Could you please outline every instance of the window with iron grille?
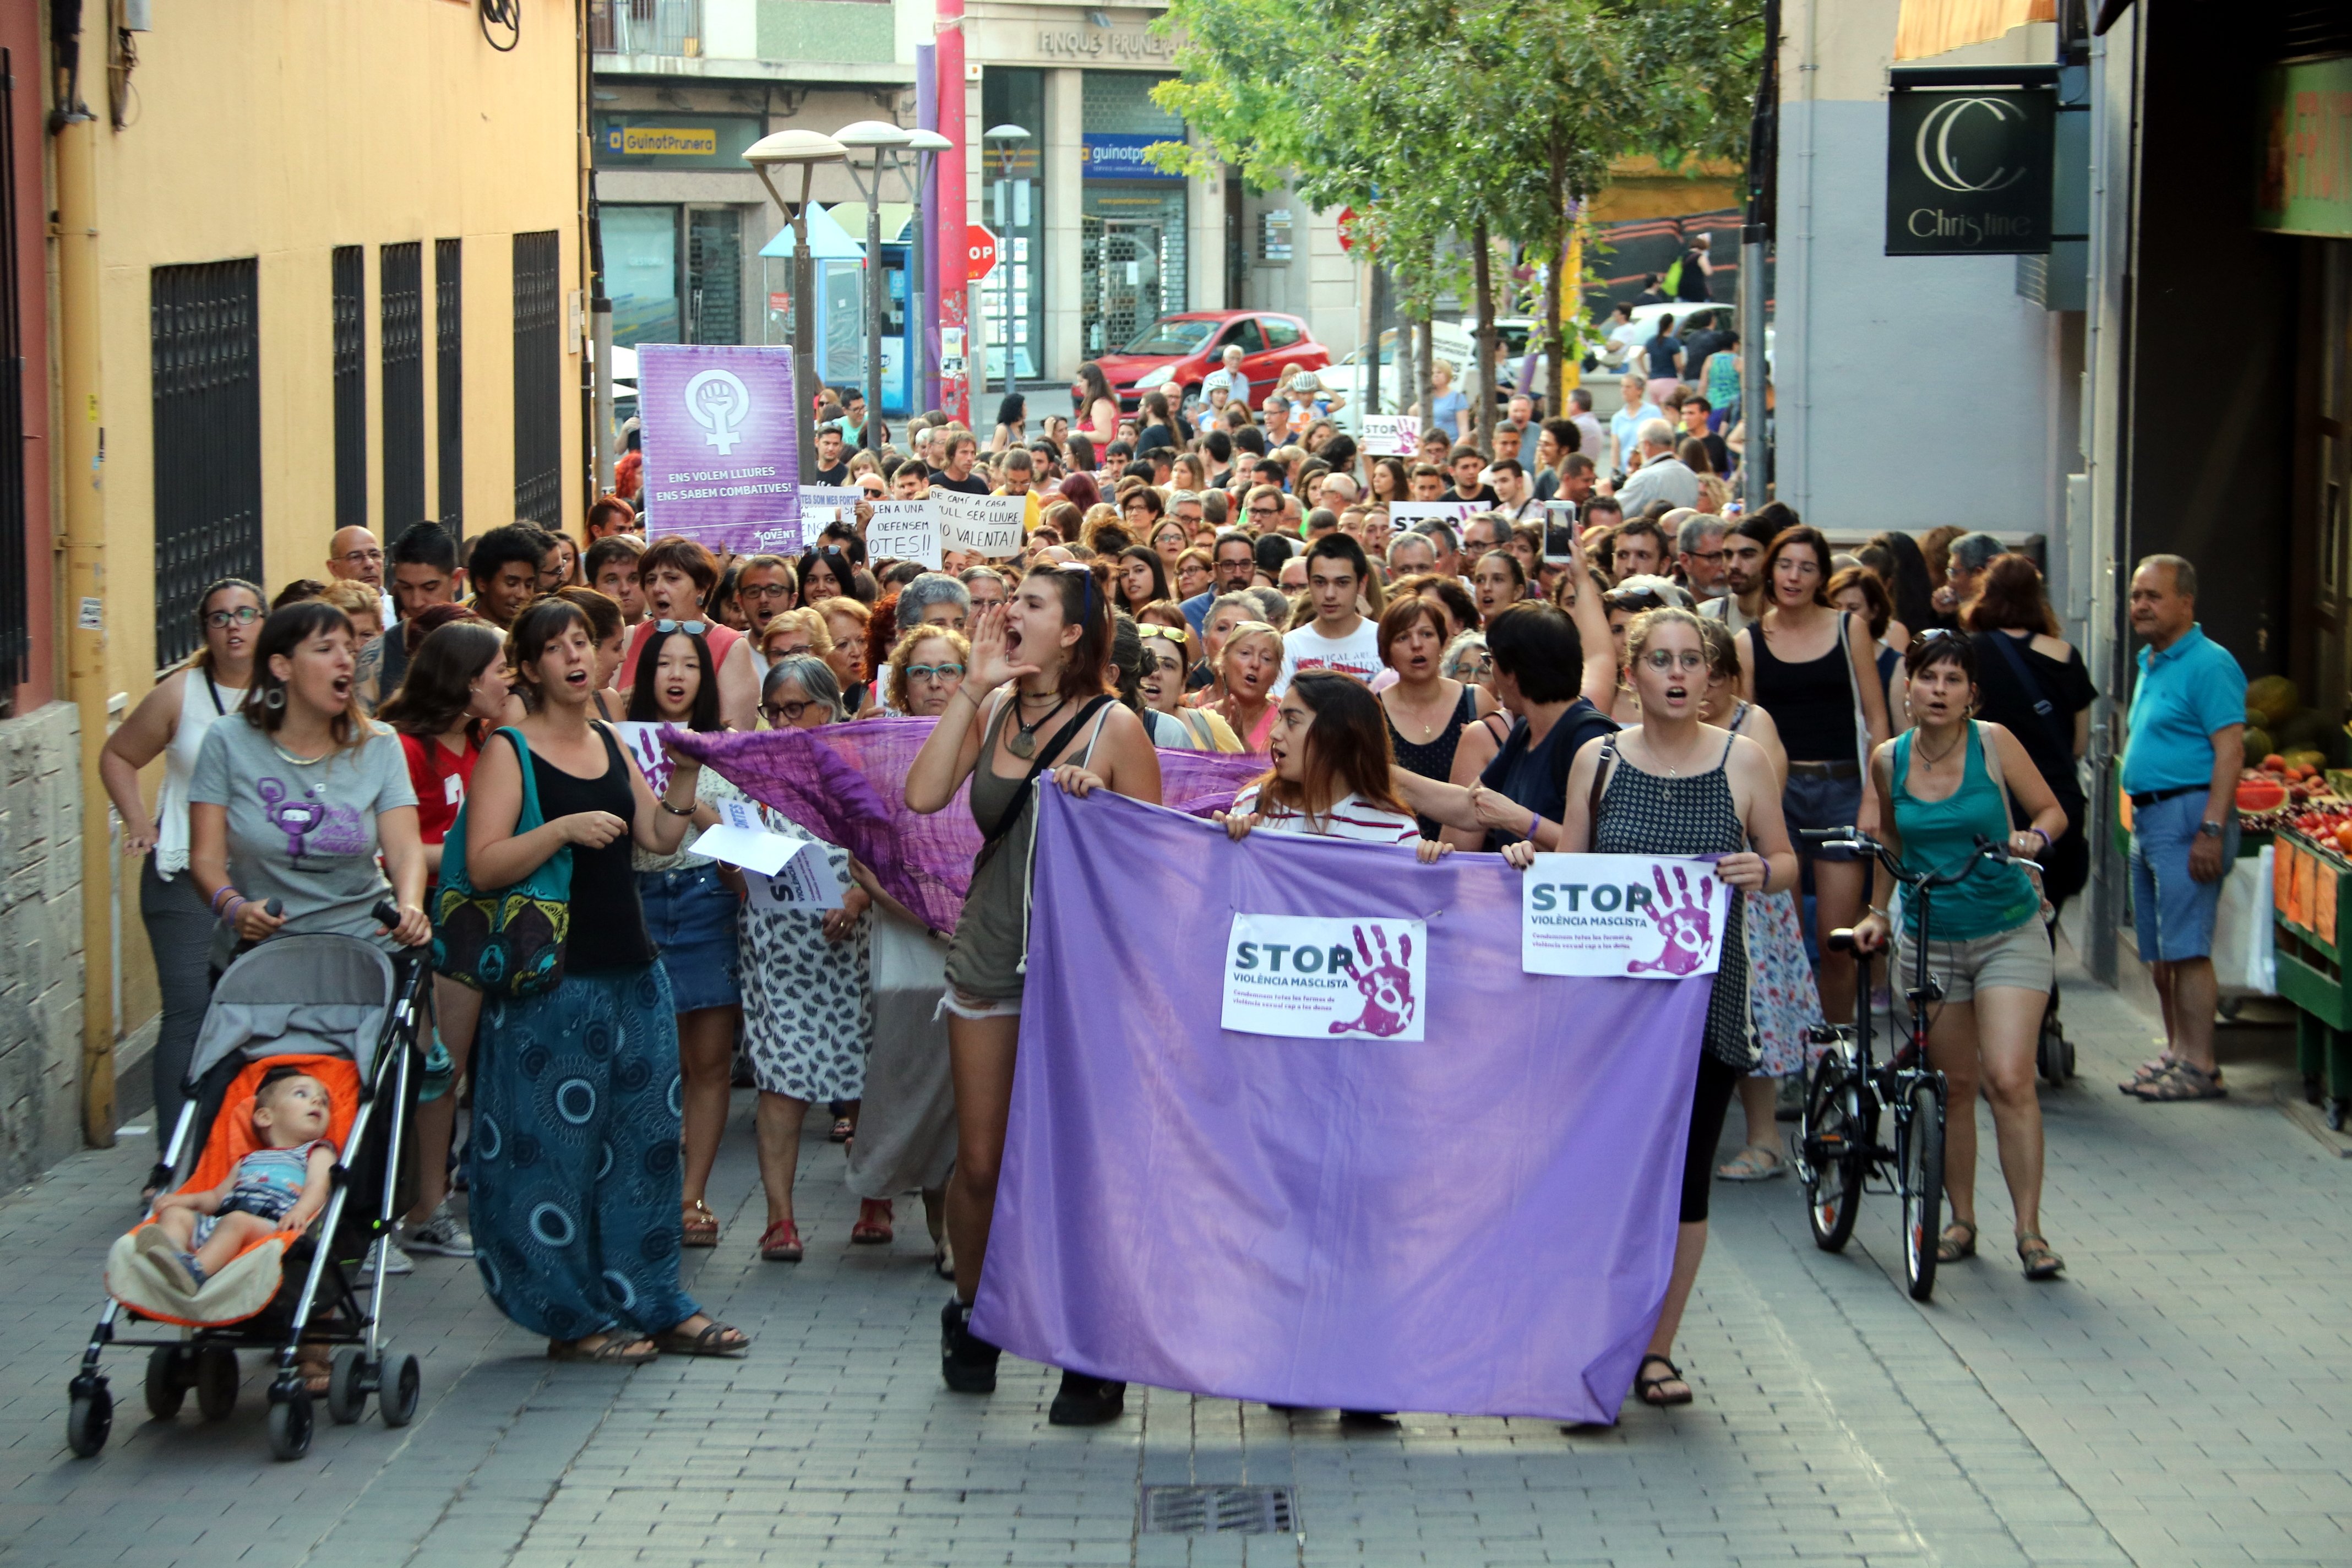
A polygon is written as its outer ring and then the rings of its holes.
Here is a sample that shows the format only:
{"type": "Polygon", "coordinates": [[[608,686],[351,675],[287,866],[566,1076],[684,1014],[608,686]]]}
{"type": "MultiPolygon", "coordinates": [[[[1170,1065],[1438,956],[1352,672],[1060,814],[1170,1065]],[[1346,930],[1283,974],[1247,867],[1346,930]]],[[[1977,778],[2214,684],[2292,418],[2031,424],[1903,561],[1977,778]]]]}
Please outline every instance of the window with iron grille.
{"type": "Polygon", "coordinates": [[[153,268],[151,274],[151,311],[156,659],[159,669],[186,657],[201,641],[192,611],[199,593],[212,581],[233,575],[258,583],[262,575],[262,494],[257,352],[257,262],[248,259],[153,268]]]}
{"type": "Polygon", "coordinates": [[[555,231],[518,234],[513,238],[515,515],[552,528],[560,526],[561,479],[562,339],[559,234],[555,231]]]}
{"type": "Polygon", "coordinates": [[[463,487],[462,240],[450,238],[436,241],[435,289],[438,521],[454,536],[462,536],[463,487]]]}
{"type": "Polygon", "coordinates": [[[335,467],[335,528],[367,526],[364,363],[364,259],[362,247],[346,246],[334,248],[331,262],[331,365],[333,394],[335,467]]]}
{"type": "Polygon", "coordinates": [[[26,679],[31,648],[26,489],[23,322],[21,314],[16,130],[16,100],[12,51],[0,48],[0,717],[14,713],[15,688],[26,679]]]}
{"type": "Polygon", "coordinates": [[[379,301],[383,454],[383,542],[388,544],[414,523],[425,518],[422,269],[421,243],[383,245],[380,257],[379,301]]]}

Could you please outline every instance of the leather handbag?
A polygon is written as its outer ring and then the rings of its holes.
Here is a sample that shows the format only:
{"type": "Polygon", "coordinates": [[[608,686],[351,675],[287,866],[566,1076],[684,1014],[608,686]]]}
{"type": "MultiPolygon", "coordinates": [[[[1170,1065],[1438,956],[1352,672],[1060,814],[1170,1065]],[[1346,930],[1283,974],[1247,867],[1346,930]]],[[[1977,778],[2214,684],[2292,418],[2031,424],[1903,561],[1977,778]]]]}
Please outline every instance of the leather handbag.
{"type": "MultiPolygon", "coordinates": [[[[468,875],[465,858],[467,804],[462,804],[444,840],[442,865],[433,914],[433,962],[436,971],[493,997],[520,998],[551,992],[562,980],[570,921],[572,848],[565,845],[522,880],[503,889],[478,889],[468,875]]],[[[513,831],[519,836],[544,825],[530,749],[520,731],[507,726],[495,732],[508,738],[517,751],[522,783],[522,805],[513,831]]]]}

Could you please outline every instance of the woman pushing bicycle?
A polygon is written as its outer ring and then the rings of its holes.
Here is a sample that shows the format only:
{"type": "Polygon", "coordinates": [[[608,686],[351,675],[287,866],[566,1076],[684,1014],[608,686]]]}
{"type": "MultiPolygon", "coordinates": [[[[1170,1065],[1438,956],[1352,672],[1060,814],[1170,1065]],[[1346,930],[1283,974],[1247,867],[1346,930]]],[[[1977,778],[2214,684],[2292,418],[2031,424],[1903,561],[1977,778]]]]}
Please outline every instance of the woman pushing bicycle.
{"type": "MultiPolygon", "coordinates": [[[[1951,1109],[1946,1130],[1944,1183],[1953,1215],[1936,1244],[1938,1264],[1975,1257],[1978,1233],[1973,1200],[1977,1135],[1973,1104],[1980,1084],[1991,1103],[2002,1169],[2014,1206],[2018,1252],[2029,1279],[2052,1279],[2064,1267],[2038,1229],[2044,1143],[2035,1082],[2037,1034],[2054,976],[2038,883],[2016,863],[1987,863],[1934,897],[1927,973],[1941,993],[1927,1035],[1930,1064],[1946,1076],[1951,1109]]],[[[1976,693],[1975,651],[1965,637],[1933,629],[1912,642],[1905,658],[1912,730],[1874,749],[1871,771],[1885,840],[1914,868],[1961,862],[1987,843],[2000,844],[2021,860],[2039,857],[2067,826],[2064,812],[2021,742],[2002,726],[1971,719],[1976,693]],[[2011,794],[2031,815],[2029,826],[2012,830],[2007,796],[2011,794]]],[[[1893,877],[1883,865],[1875,872],[1870,911],[1854,930],[1856,947],[1874,952],[1888,942],[1893,877]]],[[[1897,973],[1914,961],[1905,949],[1919,940],[1917,908],[1906,906],[1904,930],[1895,935],[1897,973]]]]}

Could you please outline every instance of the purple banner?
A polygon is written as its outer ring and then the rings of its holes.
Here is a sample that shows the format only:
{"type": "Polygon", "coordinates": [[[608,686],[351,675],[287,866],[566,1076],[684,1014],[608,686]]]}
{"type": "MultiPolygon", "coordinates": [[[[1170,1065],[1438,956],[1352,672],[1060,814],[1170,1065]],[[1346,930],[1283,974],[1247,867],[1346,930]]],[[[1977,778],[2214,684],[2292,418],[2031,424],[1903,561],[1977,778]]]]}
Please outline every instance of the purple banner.
{"type": "Polygon", "coordinates": [[[1585,979],[1523,974],[1518,964],[1521,877],[1493,856],[1458,854],[1422,868],[1410,850],[1262,832],[1235,846],[1215,826],[1109,795],[1081,802],[1047,790],[1040,803],[1031,936],[1013,1098],[975,1331],[1030,1360],[1157,1387],[1310,1406],[1614,1421],[1662,1303],[1674,1250],[1687,1120],[1711,980],[1585,979]],[[1417,1013],[1423,1038],[1287,1037],[1220,1028],[1235,916],[1347,921],[1355,940],[1290,972],[1360,973],[1365,1012],[1417,1013]],[[1425,931],[1408,960],[1399,931],[1425,931]]]}
{"type": "Polygon", "coordinates": [[[799,469],[793,365],[788,347],[647,344],[638,350],[645,507],[649,538],[676,534],[698,541],[716,553],[794,552],[801,547],[799,469]]]}

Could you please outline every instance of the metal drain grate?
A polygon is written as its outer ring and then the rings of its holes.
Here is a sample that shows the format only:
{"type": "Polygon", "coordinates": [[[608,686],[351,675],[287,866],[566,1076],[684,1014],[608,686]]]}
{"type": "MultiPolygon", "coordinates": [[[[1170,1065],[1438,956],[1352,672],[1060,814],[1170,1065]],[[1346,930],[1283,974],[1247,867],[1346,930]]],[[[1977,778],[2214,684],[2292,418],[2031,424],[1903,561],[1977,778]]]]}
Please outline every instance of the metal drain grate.
{"type": "Polygon", "coordinates": [[[1144,1533],[1189,1535],[1219,1533],[1291,1534],[1297,1531],[1296,1501],[1293,1489],[1286,1487],[1233,1485],[1187,1486],[1146,1486],[1143,1491],[1144,1533]]]}

